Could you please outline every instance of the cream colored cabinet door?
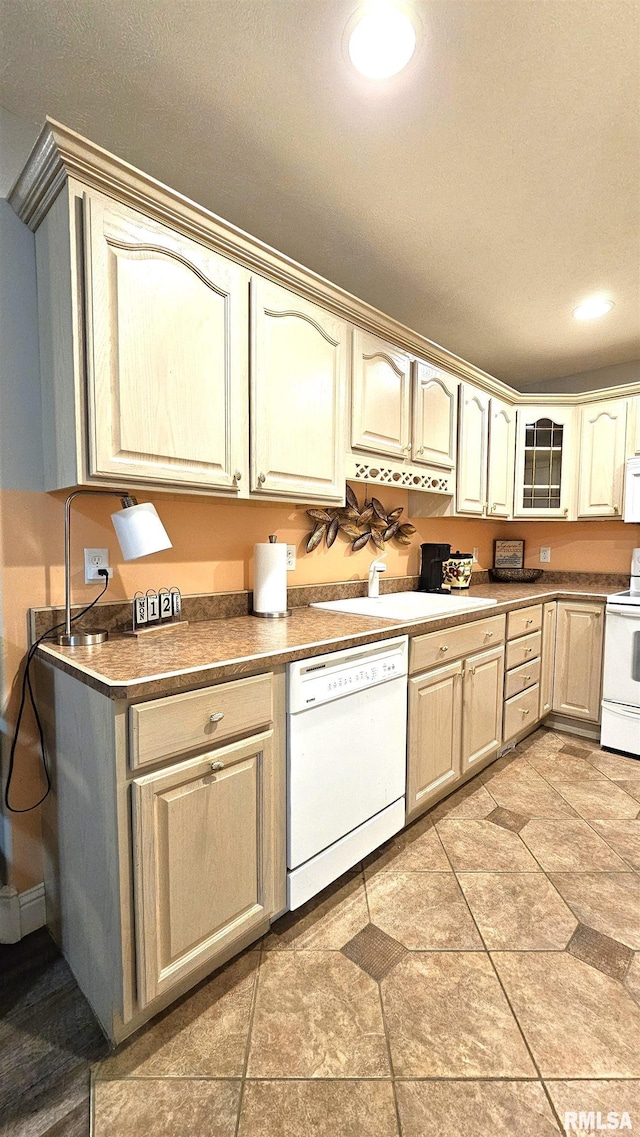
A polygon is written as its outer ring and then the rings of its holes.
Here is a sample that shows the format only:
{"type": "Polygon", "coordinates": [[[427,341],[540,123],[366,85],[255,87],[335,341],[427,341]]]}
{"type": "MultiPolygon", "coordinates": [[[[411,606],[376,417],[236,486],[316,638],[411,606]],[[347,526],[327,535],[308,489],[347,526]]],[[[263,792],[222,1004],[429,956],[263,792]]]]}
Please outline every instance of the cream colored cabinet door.
{"type": "Polygon", "coordinates": [[[559,601],[557,605],[557,619],[553,701],[553,710],[558,713],[594,722],[600,720],[600,711],[603,653],[603,606],[597,603],[581,601],[559,601]]]}
{"type": "Polygon", "coordinates": [[[89,446],[87,458],[90,477],[129,484],[135,481],[220,488],[235,492],[247,468],[248,273],[219,255],[124,206],[86,195],[84,201],[89,446]]]}
{"type": "Polygon", "coordinates": [[[516,466],[513,516],[518,518],[535,517],[575,517],[575,485],[577,481],[574,430],[574,407],[533,405],[518,408],[516,418],[516,466]]]}
{"type": "Polygon", "coordinates": [[[276,798],[274,784],[272,732],[268,732],[133,780],[134,871],[139,1004],[142,1008],[203,965],[214,964],[217,957],[238,939],[262,923],[272,914],[275,889],[276,798]]]}
{"type": "Polygon", "coordinates": [[[252,354],[250,391],[251,491],[263,494],[339,503],[344,502],[345,463],[345,405],[348,325],[344,321],[281,287],[253,276],[251,291],[252,354]]]}
{"type": "Polygon", "coordinates": [[[496,752],[501,744],[504,665],[504,647],[499,647],[470,656],[464,662],[462,753],[462,774],[496,752]]]}
{"type": "Polygon", "coordinates": [[[515,408],[495,398],[491,398],[489,416],[489,450],[487,488],[488,516],[507,518],[511,517],[513,505],[515,448],[515,431],[516,415],[515,408]]]}
{"type": "Polygon", "coordinates": [[[543,607],[541,663],[540,684],[540,698],[539,717],[541,718],[551,712],[553,705],[553,693],[557,610],[556,602],[548,602],[543,607]]]}
{"type": "Polygon", "coordinates": [[[352,356],[351,439],[353,448],[402,460],[407,458],[411,450],[410,425],[410,387],[411,361],[407,353],[374,335],[355,328],[353,333],[352,356]]]}
{"type": "Polygon", "coordinates": [[[640,455],[640,396],[635,396],[629,400],[628,425],[626,455],[628,457],[640,455]]]}
{"type": "Polygon", "coordinates": [[[460,389],[456,513],[483,516],[486,510],[489,397],[482,391],[467,383],[462,383],[460,389]]]}
{"type": "Polygon", "coordinates": [[[407,819],[411,819],[424,811],[432,801],[445,795],[460,777],[461,767],[462,662],[458,662],[409,680],[407,787],[407,819]]]}
{"type": "Polygon", "coordinates": [[[414,367],[413,428],[412,441],[412,458],[414,462],[454,469],[456,462],[458,380],[437,368],[420,360],[415,360],[414,367]]]}
{"type": "Polygon", "coordinates": [[[628,403],[624,398],[583,405],[580,409],[580,442],[578,508],[578,516],[582,518],[597,517],[616,517],[622,515],[625,466],[626,431],[628,403]]]}

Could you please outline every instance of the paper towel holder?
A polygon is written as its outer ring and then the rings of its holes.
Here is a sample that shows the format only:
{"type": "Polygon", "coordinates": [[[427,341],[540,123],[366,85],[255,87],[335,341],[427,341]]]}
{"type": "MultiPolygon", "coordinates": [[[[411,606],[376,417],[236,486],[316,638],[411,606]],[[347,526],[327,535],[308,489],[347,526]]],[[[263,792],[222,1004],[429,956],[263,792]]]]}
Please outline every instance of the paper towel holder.
{"type": "MultiPolygon", "coordinates": [[[[259,618],[276,619],[286,618],[292,616],[292,609],[287,609],[282,611],[264,612],[259,612],[252,608],[252,615],[259,618]]],[[[277,543],[277,535],[273,534],[268,536],[269,543],[273,544],[277,543]]]]}

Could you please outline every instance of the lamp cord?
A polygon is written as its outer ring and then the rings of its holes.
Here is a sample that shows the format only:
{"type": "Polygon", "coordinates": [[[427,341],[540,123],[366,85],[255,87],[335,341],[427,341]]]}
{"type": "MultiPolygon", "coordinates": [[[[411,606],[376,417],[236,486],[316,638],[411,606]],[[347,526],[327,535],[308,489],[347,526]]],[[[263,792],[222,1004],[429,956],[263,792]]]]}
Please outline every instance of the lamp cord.
{"type": "MultiPolygon", "coordinates": [[[[66,626],[64,620],[46,631],[30,646],[26,656],[21,688],[21,696],[10,749],[8,773],[4,796],[4,803],[7,810],[12,813],[24,813],[32,811],[44,802],[51,790],[51,781],[43,728],[37,708],[30,673],[30,667],[38,647],[54,632],[66,626]],[[40,756],[45,776],[46,786],[45,792],[37,802],[27,808],[16,808],[11,805],[9,799],[12,780],[14,774],[16,752],[27,695],[32,707],[39,738],[40,756]]],[[[109,578],[107,569],[99,569],[98,574],[106,577],[102,590],[94,600],[70,619],[72,623],[78,620],[94,607],[104,595],[108,587],[109,578]]]]}

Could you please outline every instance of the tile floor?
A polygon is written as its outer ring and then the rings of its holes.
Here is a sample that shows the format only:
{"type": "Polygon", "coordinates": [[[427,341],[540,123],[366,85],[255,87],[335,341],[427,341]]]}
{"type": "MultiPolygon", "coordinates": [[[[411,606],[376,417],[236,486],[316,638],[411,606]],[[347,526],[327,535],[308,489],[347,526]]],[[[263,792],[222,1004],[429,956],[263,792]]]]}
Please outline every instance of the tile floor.
{"type": "MultiPolygon", "coordinates": [[[[564,1114],[594,1111],[591,1133],[598,1113],[627,1111],[634,1131],[640,1132],[640,762],[603,752],[564,734],[543,729],[491,766],[302,909],[279,920],[265,938],[104,1059],[95,1062],[93,1035],[84,1043],[92,1069],[93,1137],[194,1137],[468,1137],[547,1137],[564,1132],[564,1114]]],[[[83,1137],[87,1129],[46,1127],[51,1108],[40,1125],[37,1109],[0,1129],[13,1137],[83,1137]]],[[[74,1094],[73,1060],[58,1065],[74,1094]]],[[[89,1029],[80,1016],[77,1030],[89,1029]]]]}

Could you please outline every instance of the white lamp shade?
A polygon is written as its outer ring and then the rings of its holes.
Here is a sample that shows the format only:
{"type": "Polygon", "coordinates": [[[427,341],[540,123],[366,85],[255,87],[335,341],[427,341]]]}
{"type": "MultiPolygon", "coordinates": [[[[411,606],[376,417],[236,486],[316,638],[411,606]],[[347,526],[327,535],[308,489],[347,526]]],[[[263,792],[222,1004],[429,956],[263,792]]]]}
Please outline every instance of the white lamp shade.
{"type": "Polygon", "coordinates": [[[112,520],[125,562],[136,559],[173,547],[153,503],[143,503],[124,508],[112,515],[112,520]]]}

